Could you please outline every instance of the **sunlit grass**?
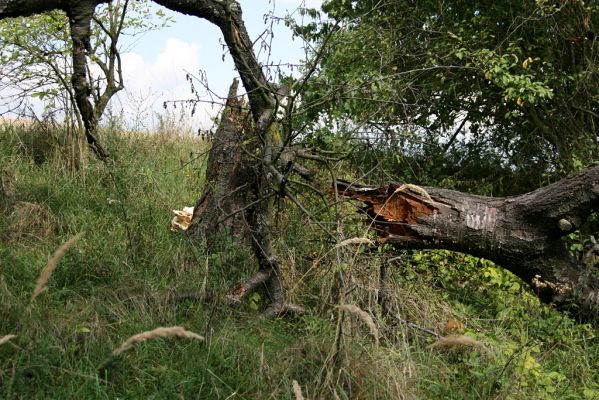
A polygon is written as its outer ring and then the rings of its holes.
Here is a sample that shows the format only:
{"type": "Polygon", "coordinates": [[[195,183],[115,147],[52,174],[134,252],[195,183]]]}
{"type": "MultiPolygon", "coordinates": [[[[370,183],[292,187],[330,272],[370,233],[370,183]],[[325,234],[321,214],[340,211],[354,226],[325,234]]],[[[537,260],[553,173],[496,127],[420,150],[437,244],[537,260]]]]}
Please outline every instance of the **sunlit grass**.
{"type": "MultiPolygon", "coordinates": [[[[264,321],[257,310],[264,299],[256,295],[239,308],[232,308],[218,298],[256,270],[253,258],[237,244],[230,244],[210,256],[184,236],[170,231],[171,210],[194,204],[202,189],[207,143],[171,133],[148,135],[103,131],[101,137],[112,157],[106,165],[84,152],[77,163],[64,161],[73,154],[50,147],[44,160],[38,160],[15,138],[36,133],[23,128],[3,128],[0,132],[0,171],[2,175],[0,202],[0,340],[14,334],[0,344],[0,398],[237,398],[241,399],[296,398],[292,382],[296,380],[305,398],[378,399],[594,398],[599,392],[598,377],[599,346],[594,328],[578,324],[544,306],[507,276],[474,258],[442,252],[416,252],[389,266],[388,297],[389,315],[383,315],[378,302],[380,255],[352,245],[335,249],[305,222],[304,215],[292,208],[278,214],[275,228],[276,246],[283,263],[283,279],[293,301],[308,307],[307,316],[264,321]],[[468,337],[484,346],[485,350],[444,348],[442,352],[430,347],[448,319],[460,320],[468,337]],[[115,358],[110,354],[133,335],[176,325],[203,337],[204,341],[169,338],[141,341],[115,358]],[[44,293],[30,302],[40,272],[60,245],[83,230],[86,234],[64,254],[45,285],[44,293]],[[176,293],[200,289],[215,294],[202,301],[174,301],[176,293]],[[340,313],[339,304],[352,304],[353,315],[340,313]]],[[[347,237],[362,237],[365,228],[354,218],[345,226],[347,237]]],[[[353,210],[340,210],[350,220],[353,210]]]]}

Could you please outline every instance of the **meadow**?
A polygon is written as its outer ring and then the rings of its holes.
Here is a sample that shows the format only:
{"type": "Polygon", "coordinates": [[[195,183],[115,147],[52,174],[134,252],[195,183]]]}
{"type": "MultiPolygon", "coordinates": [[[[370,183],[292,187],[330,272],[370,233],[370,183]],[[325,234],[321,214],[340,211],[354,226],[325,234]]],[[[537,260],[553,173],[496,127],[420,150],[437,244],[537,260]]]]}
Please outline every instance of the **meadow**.
{"type": "MultiPolygon", "coordinates": [[[[171,210],[193,205],[201,193],[209,143],[166,127],[151,134],[124,133],[117,127],[104,127],[100,137],[112,157],[105,163],[93,158],[79,140],[67,141],[61,127],[51,124],[5,124],[0,127],[0,393],[1,399],[321,399],[599,399],[599,340],[596,327],[579,323],[541,304],[520,280],[489,262],[469,256],[441,251],[413,251],[398,253],[384,246],[374,250],[358,245],[335,247],[290,204],[283,204],[272,221],[289,298],[307,309],[306,315],[269,319],[260,318],[261,294],[251,295],[247,302],[234,306],[223,300],[226,292],[256,271],[256,263],[244,246],[224,238],[222,247],[208,255],[200,244],[170,229],[171,210]],[[37,295],[32,299],[41,272],[50,263],[55,268],[37,295]],[[451,333],[469,338],[470,343],[446,344],[441,338],[451,333]],[[380,287],[381,265],[389,276],[385,288],[380,287]],[[386,314],[381,310],[380,293],[384,289],[386,314]],[[160,327],[181,327],[185,330],[153,331],[160,327]],[[54,253],[64,244],[62,257],[52,259],[54,253]],[[190,291],[200,294],[192,299],[181,295],[190,291]],[[126,339],[143,332],[149,332],[142,338],[126,339]]],[[[340,206],[346,237],[364,236],[364,227],[351,206],[340,206]]],[[[327,186],[326,175],[317,181],[327,186]]]]}

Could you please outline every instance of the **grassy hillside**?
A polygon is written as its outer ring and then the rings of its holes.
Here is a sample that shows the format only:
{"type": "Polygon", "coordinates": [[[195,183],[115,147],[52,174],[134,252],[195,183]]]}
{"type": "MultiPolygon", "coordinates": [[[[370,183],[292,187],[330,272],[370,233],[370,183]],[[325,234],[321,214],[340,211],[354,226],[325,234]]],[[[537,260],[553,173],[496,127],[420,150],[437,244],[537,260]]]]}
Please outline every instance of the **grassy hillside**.
{"type": "MultiPolygon", "coordinates": [[[[0,336],[17,335],[0,346],[0,398],[81,399],[149,398],[158,399],[295,399],[293,380],[297,381],[305,398],[346,399],[599,399],[599,341],[597,331],[542,306],[517,279],[483,260],[445,252],[406,252],[399,259],[386,248],[377,253],[350,245],[336,250],[294,208],[281,209],[274,224],[290,298],[310,310],[306,316],[267,320],[259,319],[260,295],[252,296],[247,303],[232,308],[218,297],[256,269],[253,259],[236,243],[225,244],[222,250],[209,256],[183,236],[168,230],[172,209],[192,205],[202,189],[205,143],[163,131],[150,136],[104,132],[102,138],[113,158],[108,164],[78,154],[77,147],[64,142],[56,128],[1,126],[0,133],[0,336]],[[204,337],[204,341],[172,337],[150,339],[117,356],[110,356],[129,336],[159,327],[181,326],[204,337]],[[46,290],[30,302],[40,272],[60,245],[82,231],[84,236],[66,252],[48,282],[46,290]],[[381,256],[389,257],[387,299],[390,314],[384,316],[377,302],[381,256]],[[451,324],[455,334],[468,336],[474,344],[466,346],[431,346],[451,324]],[[337,307],[345,303],[358,306],[373,318],[373,328],[365,318],[337,307]],[[192,290],[206,294],[203,301],[177,299],[177,294],[192,290]]],[[[364,235],[361,223],[350,207],[339,211],[346,216],[345,237],[364,235]]]]}

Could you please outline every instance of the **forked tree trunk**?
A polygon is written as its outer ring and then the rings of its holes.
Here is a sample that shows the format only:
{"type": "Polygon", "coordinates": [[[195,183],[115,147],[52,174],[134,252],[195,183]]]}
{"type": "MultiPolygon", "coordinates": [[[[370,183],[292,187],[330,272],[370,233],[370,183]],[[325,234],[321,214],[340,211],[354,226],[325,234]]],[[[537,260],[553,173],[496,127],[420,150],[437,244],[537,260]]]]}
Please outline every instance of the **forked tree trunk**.
{"type": "Polygon", "coordinates": [[[339,181],[337,188],[341,195],[366,203],[364,210],[381,240],[400,248],[449,249],[488,259],[507,269],[528,283],[541,300],[561,310],[567,310],[587,320],[597,319],[599,308],[599,281],[596,271],[592,271],[570,256],[561,238],[579,228],[591,212],[599,207],[599,166],[594,166],[560,181],[521,196],[502,198],[483,197],[449,190],[411,185],[391,184],[386,187],[367,187],[339,181]]]}

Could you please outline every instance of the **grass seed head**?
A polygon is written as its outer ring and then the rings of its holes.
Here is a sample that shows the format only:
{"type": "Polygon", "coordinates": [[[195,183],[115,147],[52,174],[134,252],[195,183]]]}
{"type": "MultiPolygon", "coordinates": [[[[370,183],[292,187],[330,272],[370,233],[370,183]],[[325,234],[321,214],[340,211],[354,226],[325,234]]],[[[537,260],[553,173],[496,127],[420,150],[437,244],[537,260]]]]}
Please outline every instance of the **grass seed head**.
{"type": "Polygon", "coordinates": [[[52,256],[44,268],[41,272],[38,278],[30,301],[33,302],[35,299],[44,289],[53,272],[64,255],[68,250],[70,248],[83,236],[84,232],[81,232],[68,240],[57,249],[52,256]]]}
{"type": "Polygon", "coordinates": [[[11,334],[10,334],[0,337],[0,345],[7,343],[9,341],[17,336],[18,335],[11,334]]]}
{"type": "Polygon", "coordinates": [[[115,357],[132,348],[135,344],[156,338],[165,337],[171,337],[171,336],[191,339],[204,340],[203,337],[193,332],[185,330],[183,327],[176,326],[172,327],[159,327],[153,330],[147,331],[131,336],[112,352],[112,356],[115,357]]]}
{"type": "Polygon", "coordinates": [[[348,304],[339,305],[339,309],[343,311],[348,312],[354,315],[363,322],[367,325],[371,333],[375,340],[375,343],[378,347],[379,341],[379,332],[371,316],[365,311],[354,305],[348,304]]]}
{"type": "Polygon", "coordinates": [[[298,400],[304,400],[304,398],[299,383],[295,380],[292,381],[293,390],[295,395],[295,399],[298,400]]]}

